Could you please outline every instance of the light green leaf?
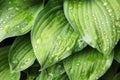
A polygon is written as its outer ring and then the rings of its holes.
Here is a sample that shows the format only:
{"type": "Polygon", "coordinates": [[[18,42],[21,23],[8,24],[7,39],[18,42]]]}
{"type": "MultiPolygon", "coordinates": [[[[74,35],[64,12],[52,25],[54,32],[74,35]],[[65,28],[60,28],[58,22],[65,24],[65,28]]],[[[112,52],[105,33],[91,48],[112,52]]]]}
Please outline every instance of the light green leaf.
{"type": "Polygon", "coordinates": [[[10,47],[11,46],[8,46],[0,48],[0,80],[19,80],[20,76],[20,72],[15,73],[11,73],[10,70],[8,62],[8,55],[10,47]]]}
{"type": "Polygon", "coordinates": [[[78,37],[78,36],[71,27],[69,23],[67,21],[64,15],[62,8],[62,4],[63,4],[62,0],[58,0],[54,1],[55,0],[50,0],[44,9],[40,12],[38,16],[35,24],[32,31],[32,43],[35,54],[38,60],[42,67],[42,69],[44,69],[56,63],[61,60],[62,60],[70,55],[71,55],[73,50],[77,51],[83,49],[86,45],[81,38],[82,37],[78,37]]]}
{"type": "Polygon", "coordinates": [[[5,39],[9,37],[15,36],[22,35],[30,31],[32,26],[33,26],[33,24],[38,13],[39,12],[41,11],[43,7],[42,2],[43,1],[37,0],[11,0],[7,1],[9,0],[3,0],[5,1],[0,1],[0,42],[4,39],[5,39]]]}
{"type": "Polygon", "coordinates": [[[36,58],[34,54],[30,40],[30,35],[27,34],[27,35],[17,37],[13,43],[13,45],[11,47],[9,55],[9,62],[11,70],[11,71],[16,72],[18,72],[24,70],[33,64],[36,58]]]}
{"type": "Polygon", "coordinates": [[[110,67],[112,63],[113,57],[113,52],[109,55],[105,57],[106,56],[104,56],[96,50],[92,48],[88,47],[86,48],[80,52],[75,54],[76,55],[72,55],[69,57],[64,61],[64,65],[66,72],[68,75],[70,80],[96,80],[100,78],[110,67]]]}
{"type": "Polygon", "coordinates": [[[68,78],[65,72],[63,65],[60,63],[61,64],[56,64],[50,67],[45,70],[43,70],[37,78],[36,80],[68,80],[68,78]]]}
{"type": "Polygon", "coordinates": [[[106,55],[109,55],[117,43],[118,42],[119,34],[117,34],[117,27],[119,27],[120,13],[120,6],[117,1],[118,0],[64,0],[64,9],[65,15],[67,19],[70,23],[76,32],[77,32],[81,35],[82,35],[83,40],[89,44],[89,45],[98,50],[102,53],[106,55]]]}

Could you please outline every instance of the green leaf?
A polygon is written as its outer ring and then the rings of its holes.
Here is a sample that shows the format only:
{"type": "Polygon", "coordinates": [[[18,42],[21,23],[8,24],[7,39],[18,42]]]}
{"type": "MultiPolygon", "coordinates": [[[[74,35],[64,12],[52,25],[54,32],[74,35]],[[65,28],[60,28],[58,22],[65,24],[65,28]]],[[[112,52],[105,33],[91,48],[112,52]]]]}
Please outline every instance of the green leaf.
{"type": "Polygon", "coordinates": [[[30,31],[31,30],[31,26],[32,27],[36,17],[37,17],[38,12],[40,12],[42,10],[43,6],[41,1],[37,0],[11,0],[7,1],[9,0],[3,0],[5,1],[0,1],[0,42],[4,39],[5,39],[9,37],[15,36],[22,35],[30,31]]]}
{"type": "Polygon", "coordinates": [[[56,64],[50,67],[45,70],[43,70],[37,78],[36,80],[68,80],[68,78],[65,72],[63,65],[60,63],[58,64],[56,64]]]}
{"type": "Polygon", "coordinates": [[[112,63],[113,59],[113,52],[109,55],[105,57],[105,56],[102,55],[102,53],[100,53],[96,50],[92,48],[88,47],[86,48],[80,52],[67,58],[66,60],[65,58],[64,65],[66,72],[67,73],[70,80],[96,80],[100,78],[110,67],[112,63]]]}
{"type": "Polygon", "coordinates": [[[0,80],[19,80],[20,76],[20,72],[15,73],[11,73],[10,70],[8,62],[8,55],[10,47],[11,46],[8,46],[0,48],[0,80]]]}
{"type": "Polygon", "coordinates": [[[119,50],[120,46],[120,42],[118,42],[117,46],[115,48],[115,52],[114,56],[115,54],[114,58],[119,64],[120,62],[120,48],[119,50]]]}
{"type": "Polygon", "coordinates": [[[82,37],[84,41],[94,48],[95,48],[105,55],[109,55],[117,43],[118,42],[119,34],[117,34],[117,27],[119,27],[120,13],[120,6],[117,1],[118,0],[64,0],[64,9],[65,15],[67,19],[70,23],[76,32],[78,32],[82,37]]]}
{"type": "Polygon", "coordinates": [[[67,21],[64,15],[62,8],[62,4],[63,4],[62,0],[58,0],[54,1],[55,0],[50,0],[46,5],[46,7],[40,12],[38,16],[35,24],[32,31],[32,43],[35,54],[38,60],[42,67],[41,69],[44,69],[62,60],[70,55],[71,55],[73,50],[77,51],[83,49],[86,45],[81,38],[81,37],[78,36],[71,27],[69,23],[67,21]],[[74,48],[78,47],[77,50],[74,48]]]}
{"type": "Polygon", "coordinates": [[[16,72],[18,72],[24,70],[33,64],[36,58],[34,54],[30,40],[30,35],[27,34],[27,35],[17,37],[13,43],[13,45],[11,47],[9,55],[9,62],[11,70],[11,71],[16,72]]]}
{"type": "MultiPolygon", "coordinates": [[[[113,61],[112,66],[110,68],[99,80],[113,80],[113,79],[117,73],[120,67],[119,63],[118,63],[115,61],[113,61]]],[[[118,80],[119,80],[119,79],[118,78],[118,80]]]]}

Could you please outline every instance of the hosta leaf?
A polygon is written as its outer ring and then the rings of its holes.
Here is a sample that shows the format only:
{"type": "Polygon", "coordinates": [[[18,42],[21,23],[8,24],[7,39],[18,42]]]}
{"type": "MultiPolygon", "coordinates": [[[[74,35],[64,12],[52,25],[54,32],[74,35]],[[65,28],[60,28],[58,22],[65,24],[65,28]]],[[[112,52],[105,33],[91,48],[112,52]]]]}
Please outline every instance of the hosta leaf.
{"type": "Polygon", "coordinates": [[[16,38],[15,41],[14,41],[12,46],[11,47],[9,55],[9,62],[11,70],[16,72],[19,71],[25,70],[27,68],[33,64],[36,58],[34,54],[30,40],[30,35],[26,34],[28,35],[21,36],[16,38]]]}
{"type": "Polygon", "coordinates": [[[36,80],[68,80],[68,78],[65,72],[64,68],[62,64],[56,64],[50,67],[45,70],[43,70],[37,78],[36,80]]]}
{"type": "MultiPolygon", "coordinates": [[[[117,73],[120,67],[119,63],[118,63],[115,61],[113,61],[112,66],[110,68],[99,80],[113,80],[113,79],[117,73]]],[[[118,78],[118,80],[119,80],[119,79],[118,78]]]]}
{"type": "Polygon", "coordinates": [[[117,0],[85,0],[64,0],[64,9],[65,15],[68,20],[72,26],[76,31],[77,32],[81,35],[82,35],[83,40],[87,42],[88,44],[94,48],[95,48],[106,55],[110,54],[110,52],[111,52],[118,41],[119,34],[117,34],[117,27],[119,27],[120,13],[120,6],[117,1],[117,0]]]}
{"type": "Polygon", "coordinates": [[[9,0],[3,0],[5,1],[0,1],[0,43],[3,39],[14,36],[22,35],[30,31],[30,30],[32,26],[39,11],[41,11],[42,7],[43,9],[42,1],[36,0],[11,0],[7,1],[9,0]]]}
{"type": "Polygon", "coordinates": [[[64,61],[64,65],[66,72],[68,75],[70,80],[96,80],[98,79],[108,70],[112,63],[113,57],[113,53],[105,57],[106,56],[104,56],[96,50],[89,47],[86,48],[80,52],[75,54],[76,55],[73,55],[69,57],[64,61]]]}
{"type": "Polygon", "coordinates": [[[8,55],[10,46],[8,46],[0,48],[0,80],[19,80],[20,76],[20,72],[16,73],[11,73],[10,70],[8,62],[8,55]]]}
{"type": "Polygon", "coordinates": [[[42,69],[44,69],[50,66],[67,57],[70,55],[76,46],[78,47],[77,51],[80,50],[85,47],[84,43],[81,39],[81,37],[78,37],[78,36],[71,27],[70,25],[65,18],[62,8],[62,0],[50,0],[46,6],[40,13],[38,16],[35,24],[32,31],[32,43],[34,50],[36,56],[38,60],[42,67],[42,69]],[[79,43],[78,45],[75,43],[79,43]]]}
{"type": "Polygon", "coordinates": [[[119,50],[120,46],[120,42],[118,42],[117,46],[115,48],[115,54],[114,59],[118,62],[120,63],[120,48],[119,50]]]}

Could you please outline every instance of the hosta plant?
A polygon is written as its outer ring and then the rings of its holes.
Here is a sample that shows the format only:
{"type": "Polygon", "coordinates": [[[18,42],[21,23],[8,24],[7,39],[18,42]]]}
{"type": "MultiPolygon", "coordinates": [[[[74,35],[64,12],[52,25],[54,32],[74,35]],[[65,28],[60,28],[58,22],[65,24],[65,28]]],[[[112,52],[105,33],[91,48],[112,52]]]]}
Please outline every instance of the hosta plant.
{"type": "Polygon", "coordinates": [[[0,0],[0,80],[120,80],[120,41],[119,43],[120,35],[120,0],[8,0],[0,0]]]}

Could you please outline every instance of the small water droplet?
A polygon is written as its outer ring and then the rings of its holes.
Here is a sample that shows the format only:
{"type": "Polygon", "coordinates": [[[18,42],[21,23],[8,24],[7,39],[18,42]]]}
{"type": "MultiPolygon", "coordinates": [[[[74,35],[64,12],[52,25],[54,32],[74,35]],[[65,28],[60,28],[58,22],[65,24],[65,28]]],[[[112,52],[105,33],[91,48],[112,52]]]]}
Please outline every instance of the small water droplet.
{"type": "Polygon", "coordinates": [[[8,7],[8,10],[12,10],[13,8],[14,7],[10,7],[9,9],[8,7]]]}
{"type": "Polygon", "coordinates": [[[48,75],[52,77],[53,77],[53,73],[49,73],[48,75]]]}
{"type": "Polygon", "coordinates": [[[112,12],[112,9],[108,9],[108,12],[112,12]]]}
{"type": "Polygon", "coordinates": [[[10,4],[11,4],[11,1],[7,2],[10,4]]]}
{"type": "Polygon", "coordinates": [[[79,63],[76,65],[79,66],[79,63]]]}
{"type": "Polygon", "coordinates": [[[2,26],[1,28],[0,26],[0,30],[3,30],[2,26]]]}
{"type": "Polygon", "coordinates": [[[18,7],[15,8],[18,12],[19,8],[18,7]]]}
{"type": "Polygon", "coordinates": [[[106,5],[109,3],[105,2],[103,4],[104,6],[108,6],[106,5]]]}
{"type": "Polygon", "coordinates": [[[36,42],[38,45],[40,41],[39,40],[38,38],[36,42]]]}
{"type": "Polygon", "coordinates": [[[13,64],[17,64],[18,62],[18,60],[16,59],[12,61],[13,64]]]}

